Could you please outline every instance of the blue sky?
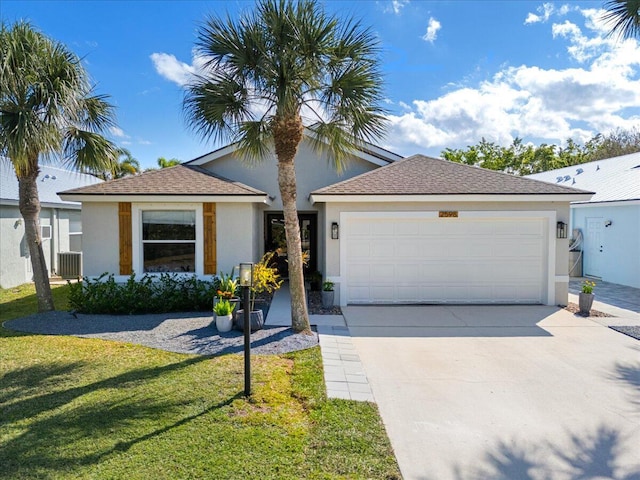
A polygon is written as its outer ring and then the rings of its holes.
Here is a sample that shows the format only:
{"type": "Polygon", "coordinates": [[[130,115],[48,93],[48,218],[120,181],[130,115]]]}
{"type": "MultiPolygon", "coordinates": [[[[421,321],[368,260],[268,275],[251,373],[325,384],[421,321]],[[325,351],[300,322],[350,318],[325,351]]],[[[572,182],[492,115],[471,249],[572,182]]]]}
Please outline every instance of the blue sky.
{"type": "MultiPolygon", "coordinates": [[[[387,137],[379,141],[380,145],[403,155],[418,153],[438,156],[444,148],[461,148],[478,143],[482,137],[506,146],[517,136],[530,143],[562,143],[569,137],[582,143],[599,132],[640,127],[640,47],[636,40],[621,41],[606,37],[607,28],[600,19],[603,1],[542,2],[523,0],[452,0],[446,1],[384,0],[376,1],[325,1],[327,11],[358,18],[377,33],[382,46],[381,65],[386,78],[385,93],[390,124],[387,137]]],[[[198,25],[209,15],[237,15],[254,4],[246,1],[66,1],[0,0],[0,18],[7,23],[24,18],[49,36],[64,43],[82,57],[99,93],[108,94],[117,110],[118,127],[110,133],[116,143],[129,149],[145,168],[154,166],[159,156],[187,161],[220,146],[203,140],[187,128],[181,110],[184,84],[199,63],[192,53],[198,25]]]]}

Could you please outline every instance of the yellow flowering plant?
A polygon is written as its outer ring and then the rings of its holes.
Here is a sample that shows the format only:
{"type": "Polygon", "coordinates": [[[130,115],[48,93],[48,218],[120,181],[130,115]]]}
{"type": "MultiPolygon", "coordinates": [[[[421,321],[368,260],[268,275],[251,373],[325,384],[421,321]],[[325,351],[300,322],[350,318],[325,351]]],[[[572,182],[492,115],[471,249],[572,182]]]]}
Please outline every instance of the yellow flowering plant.
{"type": "Polygon", "coordinates": [[[582,283],[582,293],[588,294],[592,294],[593,290],[596,285],[596,283],[592,281],[586,280],[582,283]]]}

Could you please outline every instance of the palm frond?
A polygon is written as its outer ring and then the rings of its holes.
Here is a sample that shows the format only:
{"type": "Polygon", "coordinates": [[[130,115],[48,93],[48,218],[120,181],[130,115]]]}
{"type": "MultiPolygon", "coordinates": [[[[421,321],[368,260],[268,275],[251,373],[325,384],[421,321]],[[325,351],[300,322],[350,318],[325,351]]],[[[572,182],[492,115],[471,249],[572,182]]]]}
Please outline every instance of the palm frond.
{"type": "Polygon", "coordinates": [[[611,25],[609,35],[616,35],[622,38],[636,38],[640,37],[640,0],[609,0],[604,5],[605,12],[602,16],[603,21],[611,25]]]}

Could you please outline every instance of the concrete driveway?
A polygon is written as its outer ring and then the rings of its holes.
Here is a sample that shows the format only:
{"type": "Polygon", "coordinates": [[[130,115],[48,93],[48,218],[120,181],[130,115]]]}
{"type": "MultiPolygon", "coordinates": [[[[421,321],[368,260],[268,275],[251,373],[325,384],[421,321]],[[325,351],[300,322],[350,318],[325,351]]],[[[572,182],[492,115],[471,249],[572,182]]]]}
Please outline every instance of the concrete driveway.
{"type": "Polygon", "coordinates": [[[385,424],[405,479],[509,479],[640,479],[640,342],[588,319],[578,317],[556,307],[534,306],[365,306],[343,308],[344,315],[385,424]]]}

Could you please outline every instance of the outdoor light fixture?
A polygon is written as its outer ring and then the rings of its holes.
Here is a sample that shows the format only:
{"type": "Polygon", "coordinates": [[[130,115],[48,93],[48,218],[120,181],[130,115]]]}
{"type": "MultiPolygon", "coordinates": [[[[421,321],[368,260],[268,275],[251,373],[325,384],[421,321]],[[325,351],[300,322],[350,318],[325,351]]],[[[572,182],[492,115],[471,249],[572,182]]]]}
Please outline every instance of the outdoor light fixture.
{"type": "Polygon", "coordinates": [[[239,285],[243,287],[251,287],[252,283],[253,263],[241,263],[239,267],[239,285]]]}
{"type": "Polygon", "coordinates": [[[612,225],[612,221],[610,220],[606,220],[604,224],[605,227],[608,227],[612,225]]]}
{"type": "Polygon", "coordinates": [[[239,284],[243,290],[243,304],[244,316],[243,320],[244,332],[244,369],[245,377],[244,382],[245,384],[244,393],[247,398],[251,395],[251,382],[250,347],[250,335],[251,331],[250,324],[250,288],[252,287],[253,273],[253,263],[241,263],[239,267],[239,284]]]}
{"type": "Polygon", "coordinates": [[[333,222],[331,226],[331,238],[335,240],[339,239],[339,226],[337,222],[333,222]]]}
{"type": "Polygon", "coordinates": [[[562,239],[567,238],[567,233],[568,227],[567,229],[567,224],[561,221],[557,222],[557,232],[556,230],[557,235],[556,235],[558,239],[562,239]]]}

